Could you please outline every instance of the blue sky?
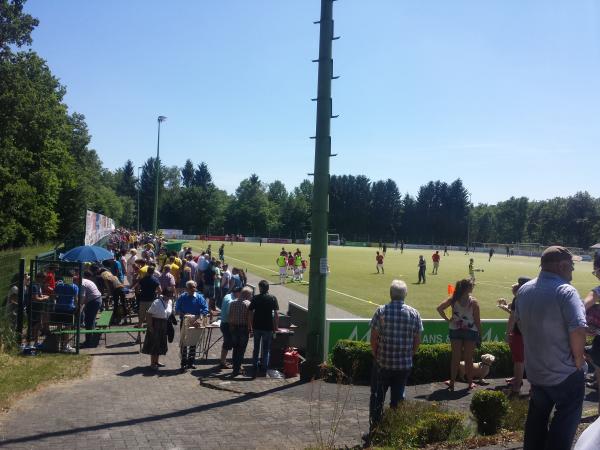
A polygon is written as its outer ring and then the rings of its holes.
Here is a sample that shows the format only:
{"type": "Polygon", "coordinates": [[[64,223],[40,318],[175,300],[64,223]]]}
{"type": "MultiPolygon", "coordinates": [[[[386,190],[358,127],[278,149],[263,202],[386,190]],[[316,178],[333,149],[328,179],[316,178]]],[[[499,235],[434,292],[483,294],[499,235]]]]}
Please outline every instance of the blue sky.
{"type": "MultiPolygon", "coordinates": [[[[600,197],[600,186],[594,182],[600,141],[600,3],[593,1],[526,1],[519,0],[467,1],[340,0],[334,4],[335,32],[343,37],[334,43],[334,72],[341,77],[333,82],[333,111],[340,116],[332,124],[332,174],[364,174],[373,180],[393,178],[402,192],[413,193],[428,180],[462,178],[475,202],[495,203],[512,195],[543,199],[585,190],[600,197]]],[[[28,0],[25,9],[40,19],[33,45],[68,89],[66,101],[71,110],[85,114],[93,144],[107,168],[114,169],[131,159],[137,166],[156,153],[156,116],[168,116],[161,129],[161,157],[166,164],[182,166],[187,158],[208,164],[216,184],[230,192],[253,171],[266,183],[280,178],[290,190],[313,170],[315,114],[317,67],[310,61],[318,56],[318,30],[319,0],[205,0],[201,1],[109,0],[28,0]]]]}

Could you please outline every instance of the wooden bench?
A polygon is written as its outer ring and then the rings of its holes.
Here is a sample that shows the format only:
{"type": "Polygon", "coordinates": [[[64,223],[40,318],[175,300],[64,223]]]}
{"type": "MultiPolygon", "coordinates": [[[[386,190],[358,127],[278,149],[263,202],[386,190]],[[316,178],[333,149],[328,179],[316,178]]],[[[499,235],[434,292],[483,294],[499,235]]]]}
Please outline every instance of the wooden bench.
{"type": "MultiPolygon", "coordinates": [[[[90,330],[84,329],[80,329],[80,335],[104,335],[105,345],[106,347],[107,343],[107,334],[111,334],[126,333],[133,339],[137,342],[139,340],[140,351],[141,353],[142,345],[141,334],[146,332],[146,328],[124,327],[119,328],[110,328],[90,330]],[[135,336],[131,333],[137,333],[137,336],[135,336]]],[[[68,330],[55,331],[51,334],[60,335],[73,335],[77,334],[77,329],[70,329],[68,330]]]]}

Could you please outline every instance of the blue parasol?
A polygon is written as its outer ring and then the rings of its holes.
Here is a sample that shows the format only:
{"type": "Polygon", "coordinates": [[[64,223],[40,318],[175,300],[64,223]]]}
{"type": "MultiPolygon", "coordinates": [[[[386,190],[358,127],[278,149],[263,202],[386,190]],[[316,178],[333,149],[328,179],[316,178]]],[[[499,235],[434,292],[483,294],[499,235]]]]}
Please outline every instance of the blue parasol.
{"type": "Polygon", "coordinates": [[[97,246],[84,245],[84,246],[75,247],[62,255],[60,259],[73,262],[96,262],[114,258],[113,253],[101,247],[97,246]]]}

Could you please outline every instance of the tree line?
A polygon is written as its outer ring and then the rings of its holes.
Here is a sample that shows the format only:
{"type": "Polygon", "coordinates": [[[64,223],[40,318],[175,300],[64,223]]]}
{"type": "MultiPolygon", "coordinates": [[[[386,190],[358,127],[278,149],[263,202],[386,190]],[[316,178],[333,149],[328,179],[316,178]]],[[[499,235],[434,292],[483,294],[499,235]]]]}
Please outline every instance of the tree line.
{"type": "MultiPolygon", "coordinates": [[[[0,248],[18,247],[36,242],[59,241],[83,235],[86,208],[113,218],[119,225],[135,229],[138,225],[145,230],[151,229],[157,166],[155,158],[146,159],[138,179],[132,160],[113,171],[106,169],[96,151],[89,146],[91,138],[83,114],[69,112],[64,100],[66,89],[52,73],[44,60],[33,51],[13,51],[31,44],[31,32],[39,21],[22,11],[24,0],[0,1],[0,248]]],[[[600,200],[583,191],[569,197],[538,201],[514,197],[496,204],[471,204],[468,190],[460,179],[451,182],[431,181],[418,188],[416,195],[403,194],[393,179],[371,181],[366,175],[335,175],[330,178],[329,207],[329,231],[341,234],[348,241],[396,241],[420,243],[465,245],[466,241],[507,243],[520,242],[558,243],[571,246],[586,247],[596,242],[600,234],[600,200]]],[[[206,163],[187,160],[183,167],[167,166],[159,162],[159,224],[161,228],[183,229],[187,234],[236,234],[296,238],[304,238],[310,230],[312,191],[312,182],[307,179],[288,191],[281,181],[266,183],[252,173],[230,194],[216,186],[206,163]]]]}

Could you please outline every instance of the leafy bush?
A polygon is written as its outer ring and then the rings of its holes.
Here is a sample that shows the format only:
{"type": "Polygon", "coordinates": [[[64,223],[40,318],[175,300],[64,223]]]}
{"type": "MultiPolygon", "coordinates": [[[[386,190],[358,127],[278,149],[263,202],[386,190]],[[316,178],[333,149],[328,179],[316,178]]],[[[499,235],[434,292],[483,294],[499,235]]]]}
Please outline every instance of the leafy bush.
{"type": "Polygon", "coordinates": [[[380,425],[375,432],[373,438],[373,445],[396,448],[417,448],[437,442],[455,441],[467,436],[469,432],[464,423],[465,417],[459,413],[446,411],[436,404],[412,401],[405,401],[400,403],[396,410],[387,409],[380,425]]]}
{"type": "Polygon", "coordinates": [[[464,417],[460,414],[455,412],[438,412],[428,415],[420,420],[418,420],[414,427],[417,447],[421,447],[433,443],[451,441],[466,437],[467,430],[463,424],[464,417]]]}
{"type": "Polygon", "coordinates": [[[370,344],[366,342],[347,340],[339,340],[334,347],[332,353],[332,362],[335,367],[340,370],[350,378],[354,384],[369,384],[370,380],[372,365],[372,357],[370,344]]]}
{"type": "Polygon", "coordinates": [[[505,394],[499,391],[484,390],[474,393],[470,405],[470,409],[477,421],[478,429],[481,434],[488,435],[497,433],[500,429],[509,410],[509,403],[505,394]]]}
{"type": "MultiPolygon", "coordinates": [[[[345,374],[356,384],[369,384],[372,364],[372,357],[369,343],[360,341],[340,340],[335,345],[331,355],[331,363],[345,374]]],[[[409,380],[410,384],[419,384],[448,379],[450,370],[451,349],[449,344],[422,344],[414,357],[414,363],[409,380]]],[[[483,342],[480,350],[476,350],[474,360],[479,362],[481,354],[489,353],[494,355],[496,359],[491,369],[491,376],[502,377],[512,375],[512,363],[510,350],[507,344],[502,342],[483,342]]]]}

